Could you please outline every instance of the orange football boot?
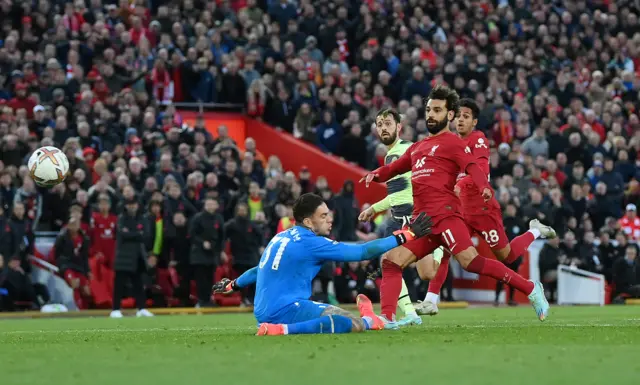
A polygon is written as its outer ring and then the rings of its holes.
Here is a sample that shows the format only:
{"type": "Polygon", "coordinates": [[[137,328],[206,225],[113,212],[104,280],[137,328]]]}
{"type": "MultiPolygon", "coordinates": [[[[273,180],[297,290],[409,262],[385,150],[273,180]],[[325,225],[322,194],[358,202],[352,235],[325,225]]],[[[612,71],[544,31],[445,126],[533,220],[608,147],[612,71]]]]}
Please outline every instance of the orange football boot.
{"type": "Polygon", "coordinates": [[[256,334],[257,336],[276,335],[285,335],[284,325],[282,324],[278,324],[262,323],[258,326],[258,330],[256,334]]]}
{"type": "Polygon", "coordinates": [[[358,308],[360,313],[360,317],[368,317],[372,320],[373,324],[371,326],[370,330],[383,330],[385,327],[384,321],[374,313],[372,302],[370,300],[367,296],[363,294],[359,294],[356,299],[358,308]]]}

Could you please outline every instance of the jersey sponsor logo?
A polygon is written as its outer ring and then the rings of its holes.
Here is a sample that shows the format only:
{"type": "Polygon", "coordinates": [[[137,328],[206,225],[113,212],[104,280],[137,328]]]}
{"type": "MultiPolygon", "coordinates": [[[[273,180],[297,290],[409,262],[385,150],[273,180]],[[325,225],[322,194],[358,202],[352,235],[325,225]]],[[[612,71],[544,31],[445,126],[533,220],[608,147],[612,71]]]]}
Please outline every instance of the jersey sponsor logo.
{"type": "Polygon", "coordinates": [[[434,145],[431,149],[431,150],[428,155],[429,156],[435,156],[435,152],[439,146],[440,145],[434,145]]]}
{"type": "MultiPolygon", "coordinates": [[[[422,158],[417,159],[415,166],[415,168],[421,168],[425,165],[426,161],[426,157],[422,157],[422,158]]],[[[430,155],[432,155],[431,153],[430,155]]],[[[433,153],[433,150],[432,151],[433,153]]]]}
{"type": "Polygon", "coordinates": [[[476,143],[475,148],[484,148],[486,149],[487,147],[483,138],[479,138],[477,144],[476,143]]]}
{"type": "Polygon", "coordinates": [[[436,169],[421,169],[412,172],[412,179],[416,179],[419,177],[425,176],[429,176],[436,171],[434,170],[436,169]]]}

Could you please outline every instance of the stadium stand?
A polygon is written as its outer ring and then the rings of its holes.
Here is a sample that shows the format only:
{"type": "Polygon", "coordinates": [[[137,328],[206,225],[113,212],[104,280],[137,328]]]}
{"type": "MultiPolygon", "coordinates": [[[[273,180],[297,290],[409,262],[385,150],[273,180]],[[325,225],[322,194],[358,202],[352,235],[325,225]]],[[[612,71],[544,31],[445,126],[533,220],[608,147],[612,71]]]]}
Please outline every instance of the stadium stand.
{"type": "MultiPolygon", "coordinates": [[[[396,107],[403,117],[402,139],[418,141],[427,133],[422,100],[435,84],[448,84],[464,97],[474,98],[481,108],[478,127],[490,137],[492,182],[505,212],[505,226],[510,237],[522,234],[529,219],[537,218],[555,227],[561,239],[543,245],[536,266],[521,266],[537,270],[553,297],[559,264],[605,275],[613,300],[640,295],[640,269],[636,258],[640,227],[637,209],[640,193],[640,27],[637,1],[445,0],[368,1],[338,0],[183,0],[39,0],[31,2],[1,0],[0,13],[0,310],[42,307],[57,286],[35,284],[30,275],[33,266],[60,275],[75,292],[76,304],[80,308],[112,307],[116,222],[126,202],[136,200],[149,224],[144,286],[150,306],[194,305],[198,296],[195,283],[204,267],[216,266],[215,279],[236,275],[257,263],[260,251],[271,235],[292,226],[291,203],[304,191],[322,194],[336,214],[336,239],[348,241],[371,239],[384,221],[383,215],[371,223],[357,224],[357,213],[380,192],[365,195],[348,181],[379,165],[385,151],[372,127],[374,114],[381,108],[396,107]],[[219,249],[209,262],[195,261],[180,250],[191,250],[189,226],[207,198],[213,198],[225,223],[219,249]],[[64,183],[47,191],[34,187],[25,165],[30,153],[40,145],[58,145],[70,159],[71,173],[64,183]],[[57,248],[50,247],[72,216],[81,223],[82,240],[58,238],[57,248]],[[89,265],[75,264],[82,241],[89,265]]],[[[374,264],[325,267],[317,278],[318,300],[353,301],[352,290],[372,292],[374,264]]],[[[201,306],[250,304],[251,292],[239,296],[196,301],[201,306]]],[[[414,300],[426,289],[422,283],[410,289],[414,300]]],[[[133,307],[133,299],[126,299],[122,306],[133,307]]]]}

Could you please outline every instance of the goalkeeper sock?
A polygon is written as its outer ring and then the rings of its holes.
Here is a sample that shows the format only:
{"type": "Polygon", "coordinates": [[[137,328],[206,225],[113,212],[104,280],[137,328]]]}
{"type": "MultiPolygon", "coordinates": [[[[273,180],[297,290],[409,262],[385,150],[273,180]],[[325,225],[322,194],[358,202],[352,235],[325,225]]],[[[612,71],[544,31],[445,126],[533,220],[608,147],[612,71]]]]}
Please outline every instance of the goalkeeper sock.
{"type": "Polygon", "coordinates": [[[402,286],[400,294],[398,301],[398,305],[405,315],[405,316],[410,315],[416,315],[416,312],[408,292],[408,289],[403,278],[402,282],[402,286]]]}
{"type": "Polygon", "coordinates": [[[285,325],[285,334],[339,334],[350,333],[352,329],[352,320],[346,316],[338,315],[327,315],[319,318],[297,323],[285,325]]]}
{"type": "MultiPolygon", "coordinates": [[[[446,279],[448,274],[449,260],[451,256],[447,253],[446,257],[441,255],[441,262],[437,270],[435,277],[429,282],[428,293],[424,301],[428,301],[437,304],[439,300],[439,295],[446,279]]],[[[440,249],[436,249],[434,253],[434,260],[436,256],[435,254],[438,250],[443,251],[440,249]]]]}
{"type": "Polygon", "coordinates": [[[395,263],[385,259],[382,263],[382,280],[380,288],[381,313],[390,321],[394,321],[398,303],[398,299],[402,288],[402,268],[395,263]]]}
{"type": "Polygon", "coordinates": [[[508,265],[516,261],[520,256],[524,255],[525,252],[531,244],[536,239],[540,236],[540,231],[537,229],[532,229],[517,237],[513,239],[510,243],[510,251],[508,256],[503,262],[508,265]]]}

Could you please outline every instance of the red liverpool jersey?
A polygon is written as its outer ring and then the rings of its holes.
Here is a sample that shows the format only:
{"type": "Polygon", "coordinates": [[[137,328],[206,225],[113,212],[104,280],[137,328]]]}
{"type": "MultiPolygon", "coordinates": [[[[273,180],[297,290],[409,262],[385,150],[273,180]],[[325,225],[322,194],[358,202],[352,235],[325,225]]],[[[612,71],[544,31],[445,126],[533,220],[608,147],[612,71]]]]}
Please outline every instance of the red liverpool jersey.
{"type": "Polygon", "coordinates": [[[100,213],[93,213],[91,220],[91,229],[90,233],[91,241],[91,250],[92,256],[99,252],[103,253],[107,262],[113,261],[115,254],[116,236],[117,218],[115,215],[111,214],[105,217],[100,213]]]}
{"type": "MultiPolygon", "coordinates": [[[[501,209],[494,195],[488,202],[485,202],[478,188],[473,182],[470,176],[462,174],[463,177],[455,184],[461,188],[460,197],[465,215],[476,215],[485,213],[491,209],[501,209]]],[[[470,149],[475,161],[485,174],[488,182],[490,180],[490,171],[489,158],[490,154],[488,141],[484,134],[480,131],[474,129],[465,140],[468,148],[470,149]]]]}
{"type": "Polygon", "coordinates": [[[396,175],[411,171],[414,206],[414,215],[423,212],[432,217],[435,225],[444,218],[452,216],[462,217],[460,200],[453,191],[457,178],[460,172],[476,161],[466,143],[455,134],[448,132],[435,136],[430,136],[414,144],[399,158],[395,161],[374,171],[378,176],[377,181],[383,182],[396,175]]]}

